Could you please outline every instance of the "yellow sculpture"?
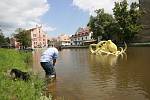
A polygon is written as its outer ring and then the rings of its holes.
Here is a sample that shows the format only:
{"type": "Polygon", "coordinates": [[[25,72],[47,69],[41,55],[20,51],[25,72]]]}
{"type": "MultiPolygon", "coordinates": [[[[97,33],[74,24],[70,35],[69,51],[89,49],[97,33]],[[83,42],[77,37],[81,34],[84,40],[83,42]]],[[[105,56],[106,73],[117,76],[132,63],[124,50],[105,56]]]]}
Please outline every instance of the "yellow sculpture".
{"type": "Polygon", "coordinates": [[[90,51],[92,54],[101,55],[116,55],[114,56],[122,55],[124,52],[125,54],[125,52],[127,48],[127,46],[125,42],[125,46],[124,50],[121,46],[120,48],[119,46],[120,50],[118,50],[117,46],[110,40],[107,41],[101,41],[97,44],[91,44],[90,47],[90,51]],[[95,49],[96,50],[93,50],[93,46],[95,49]]]}

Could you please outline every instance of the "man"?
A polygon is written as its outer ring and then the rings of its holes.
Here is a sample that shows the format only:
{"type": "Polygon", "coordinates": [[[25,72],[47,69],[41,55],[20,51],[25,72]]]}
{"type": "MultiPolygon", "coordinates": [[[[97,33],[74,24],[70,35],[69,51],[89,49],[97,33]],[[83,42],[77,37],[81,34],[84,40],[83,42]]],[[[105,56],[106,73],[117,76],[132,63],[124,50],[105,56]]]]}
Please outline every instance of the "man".
{"type": "Polygon", "coordinates": [[[53,47],[50,47],[42,53],[40,60],[40,63],[44,70],[46,74],[46,78],[51,78],[49,79],[54,78],[56,77],[56,75],[55,68],[54,68],[56,61],[56,60],[58,57],[58,52],[57,48],[56,48],[52,46],[53,47]]]}

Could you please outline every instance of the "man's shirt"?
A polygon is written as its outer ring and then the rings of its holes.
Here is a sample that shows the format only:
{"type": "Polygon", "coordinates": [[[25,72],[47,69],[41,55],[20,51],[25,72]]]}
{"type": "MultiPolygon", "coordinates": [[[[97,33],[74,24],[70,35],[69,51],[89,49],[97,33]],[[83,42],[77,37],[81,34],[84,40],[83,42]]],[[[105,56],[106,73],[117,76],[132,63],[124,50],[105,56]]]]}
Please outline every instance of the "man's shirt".
{"type": "Polygon", "coordinates": [[[52,47],[50,48],[49,48],[42,53],[40,60],[40,62],[52,62],[53,60],[58,58],[58,50],[56,48],[52,47]]]}

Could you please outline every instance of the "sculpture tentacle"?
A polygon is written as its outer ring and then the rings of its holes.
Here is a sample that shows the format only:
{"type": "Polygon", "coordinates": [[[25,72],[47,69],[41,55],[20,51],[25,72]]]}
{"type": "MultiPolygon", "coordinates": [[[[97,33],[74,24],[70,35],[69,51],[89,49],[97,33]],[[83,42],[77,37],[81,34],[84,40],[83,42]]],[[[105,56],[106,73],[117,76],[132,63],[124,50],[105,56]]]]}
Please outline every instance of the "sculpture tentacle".
{"type": "Polygon", "coordinates": [[[124,48],[120,47],[119,46],[120,50],[118,50],[116,45],[110,40],[106,41],[102,41],[97,44],[91,44],[90,47],[89,45],[90,51],[92,54],[101,55],[116,55],[114,56],[122,55],[124,52],[125,54],[125,52],[127,49],[127,45],[128,44],[124,43],[125,44],[125,48],[123,49],[124,48]],[[92,46],[95,47],[95,50],[92,49],[92,46]]]}

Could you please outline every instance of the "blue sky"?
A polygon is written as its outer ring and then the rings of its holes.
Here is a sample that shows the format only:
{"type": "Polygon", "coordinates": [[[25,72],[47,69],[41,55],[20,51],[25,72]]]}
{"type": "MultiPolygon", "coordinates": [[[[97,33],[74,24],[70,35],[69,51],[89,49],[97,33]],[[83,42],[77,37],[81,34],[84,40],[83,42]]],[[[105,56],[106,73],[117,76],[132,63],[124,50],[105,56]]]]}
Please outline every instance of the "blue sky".
{"type": "MultiPolygon", "coordinates": [[[[55,35],[55,37],[61,34],[66,34],[70,35],[75,34],[75,33],[79,27],[86,27],[86,26],[89,21],[89,17],[94,14],[94,10],[104,8],[105,12],[108,13],[112,14],[112,9],[114,6],[114,2],[122,1],[120,0],[72,0],[0,0],[0,28],[3,32],[5,36],[11,36],[11,34],[17,29],[15,28],[20,28],[29,29],[34,27],[37,25],[41,25],[43,26],[43,30],[47,32],[49,36],[54,37],[55,35]]],[[[127,0],[129,3],[134,2],[139,0],[127,0]]]]}
{"type": "Polygon", "coordinates": [[[70,34],[68,35],[74,34],[76,30],[80,27],[85,27],[87,24],[89,20],[89,13],[78,8],[74,6],[73,5],[71,0],[51,0],[47,2],[50,4],[50,10],[42,17],[42,21],[43,21],[49,25],[50,26],[55,28],[55,30],[51,32],[49,32],[50,36],[52,36],[62,34],[70,34]]]}

